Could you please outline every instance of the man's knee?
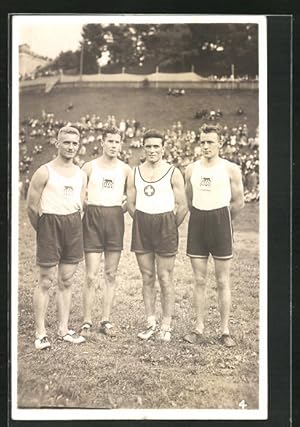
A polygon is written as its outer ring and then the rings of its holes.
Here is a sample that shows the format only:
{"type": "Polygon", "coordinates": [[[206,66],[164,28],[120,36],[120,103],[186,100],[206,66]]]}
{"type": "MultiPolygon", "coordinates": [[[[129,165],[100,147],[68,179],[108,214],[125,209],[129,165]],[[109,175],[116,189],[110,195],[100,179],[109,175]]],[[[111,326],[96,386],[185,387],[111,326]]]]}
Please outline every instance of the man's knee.
{"type": "Polygon", "coordinates": [[[167,270],[166,270],[158,273],[158,277],[160,285],[163,288],[172,286],[171,285],[171,272],[167,270]]]}
{"type": "Polygon", "coordinates": [[[71,273],[63,274],[59,276],[58,281],[58,285],[60,289],[63,289],[71,287],[73,281],[72,280],[74,272],[71,273]]]}
{"type": "Polygon", "coordinates": [[[154,272],[150,271],[143,271],[142,273],[143,285],[146,286],[154,286],[155,282],[155,276],[154,272]]]}
{"type": "Polygon", "coordinates": [[[86,277],[86,286],[89,288],[95,287],[97,278],[97,274],[93,272],[87,272],[86,277]]]}
{"type": "Polygon", "coordinates": [[[217,286],[218,290],[223,290],[230,289],[230,284],[229,277],[228,277],[224,275],[217,278],[217,286]]]}
{"type": "Polygon", "coordinates": [[[54,281],[55,275],[53,272],[48,272],[50,273],[42,273],[40,274],[39,285],[42,288],[46,290],[49,290],[52,285],[54,281]]]}
{"type": "Polygon", "coordinates": [[[116,279],[116,274],[118,273],[114,270],[105,270],[105,277],[106,283],[115,283],[116,279]]]}
{"type": "Polygon", "coordinates": [[[195,289],[198,290],[203,290],[206,286],[206,277],[203,275],[197,275],[195,278],[195,289]]]}

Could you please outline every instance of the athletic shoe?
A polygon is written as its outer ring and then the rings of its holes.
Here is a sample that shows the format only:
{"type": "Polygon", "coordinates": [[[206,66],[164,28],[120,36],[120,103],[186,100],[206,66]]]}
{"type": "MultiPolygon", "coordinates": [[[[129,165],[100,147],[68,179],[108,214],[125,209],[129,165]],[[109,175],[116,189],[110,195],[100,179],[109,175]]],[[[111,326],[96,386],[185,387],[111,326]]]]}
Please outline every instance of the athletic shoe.
{"type": "Polygon", "coordinates": [[[159,333],[158,337],[161,341],[168,342],[171,340],[171,329],[169,328],[162,328],[159,332],[159,333]]]}
{"type": "Polygon", "coordinates": [[[80,327],[79,334],[79,335],[83,336],[87,336],[90,335],[92,327],[92,324],[90,322],[86,322],[80,327]]]}
{"type": "Polygon", "coordinates": [[[36,338],[35,343],[35,348],[38,350],[43,350],[51,347],[51,345],[49,341],[47,336],[44,336],[40,338],[36,338]]]}
{"type": "Polygon", "coordinates": [[[80,344],[85,342],[86,340],[83,336],[76,334],[76,332],[72,330],[69,330],[67,334],[63,336],[58,335],[58,340],[63,341],[74,344],[80,344]]]}
{"type": "Polygon", "coordinates": [[[139,333],[138,332],[138,337],[143,340],[147,340],[152,336],[155,334],[156,330],[156,322],[155,324],[149,325],[147,329],[139,333]]]}
{"type": "Polygon", "coordinates": [[[220,338],[220,340],[221,344],[228,348],[236,346],[236,344],[229,334],[223,334],[220,338]]]}
{"type": "Polygon", "coordinates": [[[191,344],[201,344],[205,341],[204,340],[203,334],[195,330],[196,331],[193,331],[189,334],[188,334],[183,337],[183,340],[191,344]]]}
{"type": "Polygon", "coordinates": [[[115,337],[116,335],[115,330],[114,332],[113,325],[108,321],[102,321],[100,324],[99,332],[107,336],[111,337],[115,337]]]}

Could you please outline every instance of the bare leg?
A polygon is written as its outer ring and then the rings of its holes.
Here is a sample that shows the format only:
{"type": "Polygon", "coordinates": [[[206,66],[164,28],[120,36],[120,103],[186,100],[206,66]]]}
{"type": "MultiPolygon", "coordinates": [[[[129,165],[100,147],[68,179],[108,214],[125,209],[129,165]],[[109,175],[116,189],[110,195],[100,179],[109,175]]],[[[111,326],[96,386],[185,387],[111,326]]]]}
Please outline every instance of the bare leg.
{"type": "Polygon", "coordinates": [[[112,308],[113,302],[116,286],[116,275],[120,259],[121,253],[120,251],[106,251],[105,254],[105,278],[103,298],[103,306],[102,321],[109,321],[112,308]]]}
{"type": "Polygon", "coordinates": [[[231,260],[221,260],[215,259],[215,269],[216,277],[218,292],[218,297],[219,307],[221,319],[221,334],[229,335],[229,320],[231,305],[230,273],[231,260]]]}
{"type": "Polygon", "coordinates": [[[195,330],[202,334],[204,330],[204,322],[206,311],[206,282],[207,266],[208,258],[191,258],[191,264],[193,269],[195,281],[194,290],[194,303],[196,314],[196,321],[195,330]]]}
{"type": "Polygon", "coordinates": [[[95,299],[95,291],[97,276],[99,269],[101,257],[101,253],[92,253],[88,252],[90,253],[85,253],[86,278],[86,280],[83,289],[83,323],[88,323],[92,324],[92,309],[95,299]]]}
{"type": "Polygon", "coordinates": [[[33,300],[34,315],[35,319],[36,329],[36,337],[42,337],[46,335],[45,320],[49,299],[49,290],[54,280],[55,271],[56,267],[40,267],[40,272],[39,281],[37,286],[34,291],[33,300]]]}
{"type": "Polygon", "coordinates": [[[58,268],[58,285],[57,300],[58,316],[59,324],[58,331],[59,335],[63,336],[68,333],[68,323],[71,305],[72,294],[72,290],[71,286],[72,282],[72,278],[76,270],[78,264],[60,264],[58,268]]]}
{"type": "Polygon", "coordinates": [[[150,318],[155,320],[155,304],[156,300],[155,281],[155,275],[156,277],[155,268],[155,261],[154,254],[150,253],[140,254],[136,253],[137,261],[142,275],[143,285],[143,297],[145,308],[146,316],[149,321],[149,317],[150,318]]]}
{"type": "Polygon", "coordinates": [[[171,325],[171,321],[174,311],[175,295],[173,281],[173,273],[175,258],[175,256],[165,257],[156,254],[157,270],[161,291],[162,309],[162,329],[168,330],[171,325]]]}

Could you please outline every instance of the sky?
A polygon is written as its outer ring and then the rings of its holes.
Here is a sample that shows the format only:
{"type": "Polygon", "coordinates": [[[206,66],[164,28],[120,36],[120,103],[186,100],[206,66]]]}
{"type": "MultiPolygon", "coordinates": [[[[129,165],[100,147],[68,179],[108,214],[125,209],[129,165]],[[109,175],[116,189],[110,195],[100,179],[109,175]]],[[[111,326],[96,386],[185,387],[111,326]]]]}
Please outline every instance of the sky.
{"type": "Polygon", "coordinates": [[[20,15],[13,15],[13,41],[15,46],[26,43],[34,53],[54,59],[60,52],[70,50],[74,51],[78,49],[81,38],[81,31],[84,24],[91,23],[100,23],[105,24],[121,22],[150,23],[156,22],[173,23],[192,22],[196,23],[213,22],[257,22],[259,18],[257,16],[241,15],[228,16],[224,15],[144,15],[47,15],[20,15]]]}
{"type": "Polygon", "coordinates": [[[24,24],[20,26],[18,44],[28,44],[34,53],[54,59],[60,52],[70,50],[74,51],[78,49],[81,38],[82,23],[73,23],[69,22],[65,23],[56,22],[54,26],[53,23],[42,23],[24,24]]]}

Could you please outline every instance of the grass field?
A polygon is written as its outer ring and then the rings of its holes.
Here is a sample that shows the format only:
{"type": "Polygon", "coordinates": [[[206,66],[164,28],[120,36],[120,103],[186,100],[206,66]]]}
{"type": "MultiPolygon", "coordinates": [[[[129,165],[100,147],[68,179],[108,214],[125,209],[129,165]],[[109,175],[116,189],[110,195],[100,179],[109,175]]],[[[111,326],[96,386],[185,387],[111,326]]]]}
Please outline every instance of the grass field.
{"type": "MultiPolygon", "coordinates": [[[[57,328],[54,285],[50,292],[49,314],[47,318],[49,337],[53,345],[50,351],[40,352],[34,351],[34,325],[32,309],[32,299],[33,289],[38,277],[35,262],[34,232],[27,221],[23,201],[20,210],[20,237],[19,299],[18,322],[19,329],[18,350],[18,406],[23,407],[143,408],[238,408],[240,400],[245,399],[250,410],[258,407],[258,333],[259,325],[258,298],[259,294],[257,205],[252,203],[246,206],[235,226],[235,255],[232,272],[232,284],[233,304],[231,320],[231,330],[238,345],[233,349],[225,349],[218,343],[219,329],[219,319],[216,296],[216,288],[211,264],[208,277],[208,292],[207,345],[197,346],[185,344],[181,337],[192,325],[192,273],[189,261],[185,254],[187,221],[180,228],[180,246],[174,273],[176,293],[176,303],[173,338],[170,343],[164,344],[154,341],[144,343],[139,341],[136,335],[144,325],[144,312],[141,289],[141,280],[134,255],[129,251],[131,219],[126,213],[125,247],[119,270],[119,281],[113,317],[118,333],[117,339],[109,339],[95,332],[87,344],[77,347],[55,341],[57,328]]],[[[84,264],[80,263],[74,279],[72,312],[70,318],[70,326],[77,330],[82,322],[81,309],[82,284],[84,280],[84,264]]],[[[102,273],[100,273],[96,299],[94,320],[96,324],[101,320],[101,283],[102,273]]]]}
{"type": "MultiPolygon", "coordinates": [[[[57,329],[55,297],[55,285],[51,288],[47,324],[52,347],[50,351],[38,352],[34,350],[34,324],[32,308],[32,297],[38,274],[35,264],[35,234],[26,216],[24,201],[20,201],[19,221],[18,343],[18,407],[23,408],[57,407],[80,408],[157,408],[238,409],[240,401],[245,400],[249,409],[258,409],[259,373],[259,244],[258,203],[248,203],[234,224],[235,252],[232,268],[232,299],[231,330],[237,345],[234,349],[226,349],[219,344],[219,316],[212,261],[210,262],[208,276],[208,308],[205,346],[189,345],[183,342],[182,337],[193,325],[193,313],[192,300],[193,278],[189,259],[185,256],[187,229],[187,218],[180,229],[180,244],[174,272],[176,295],[172,342],[162,344],[157,341],[140,342],[136,335],[144,327],[144,311],[141,288],[141,279],[134,254],[130,252],[131,219],[127,213],[125,217],[125,229],[124,250],[119,267],[118,286],[112,320],[116,325],[117,339],[110,339],[94,332],[88,342],[78,347],[55,341],[57,329]]],[[[20,119],[27,116],[38,117],[43,109],[54,112],[58,118],[76,120],[83,114],[94,112],[101,115],[113,114],[118,118],[134,118],[146,126],[169,127],[176,120],[181,120],[185,127],[192,129],[200,122],[192,119],[193,113],[202,108],[221,108],[225,113],[223,120],[228,124],[236,125],[235,110],[240,106],[247,111],[247,123],[252,132],[257,125],[257,93],[221,92],[210,94],[205,91],[195,91],[185,97],[172,99],[156,91],[150,91],[145,104],[145,94],[131,89],[107,89],[92,92],[81,90],[75,92],[51,93],[46,96],[25,94],[20,100],[20,119]],[[71,100],[75,109],[68,113],[63,108],[71,100]]],[[[81,262],[74,278],[72,311],[70,317],[70,327],[78,329],[82,321],[82,286],[84,279],[84,263],[81,262]]],[[[99,323],[101,316],[101,288],[103,273],[101,268],[95,302],[94,323],[99,323]]],[[[159,289],[157,284],[158,296],[157,313],[159,317],[159,289]]]]}

